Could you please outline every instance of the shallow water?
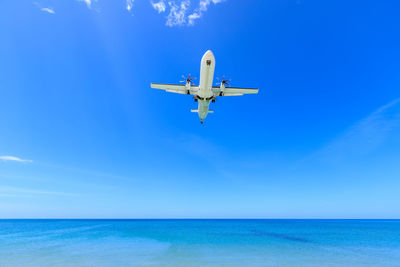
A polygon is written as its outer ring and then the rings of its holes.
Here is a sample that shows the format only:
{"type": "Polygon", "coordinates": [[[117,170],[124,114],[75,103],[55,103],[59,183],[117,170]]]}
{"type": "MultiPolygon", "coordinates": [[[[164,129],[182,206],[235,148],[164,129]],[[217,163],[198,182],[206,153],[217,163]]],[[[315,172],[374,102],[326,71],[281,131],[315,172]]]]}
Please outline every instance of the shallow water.
{"type": "Polygon", "coordinates": [[[0,266],[251,266],[400,266],[400,220],[0,220],[0,266]]]}

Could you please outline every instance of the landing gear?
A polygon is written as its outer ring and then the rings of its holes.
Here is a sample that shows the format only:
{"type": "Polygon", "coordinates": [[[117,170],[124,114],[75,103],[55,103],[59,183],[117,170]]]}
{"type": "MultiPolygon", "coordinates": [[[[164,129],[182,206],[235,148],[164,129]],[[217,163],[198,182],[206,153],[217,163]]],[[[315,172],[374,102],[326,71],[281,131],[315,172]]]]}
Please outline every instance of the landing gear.
{"type": "Polygon", "coordinates": [[[194,102],[198,102],[198,99],[196,98],[195,97],[194,102]]]}
{"type": "Polygon", "coordinates": [[[212,103],[215,103],[215,99],[212,99],[212,103]]]}

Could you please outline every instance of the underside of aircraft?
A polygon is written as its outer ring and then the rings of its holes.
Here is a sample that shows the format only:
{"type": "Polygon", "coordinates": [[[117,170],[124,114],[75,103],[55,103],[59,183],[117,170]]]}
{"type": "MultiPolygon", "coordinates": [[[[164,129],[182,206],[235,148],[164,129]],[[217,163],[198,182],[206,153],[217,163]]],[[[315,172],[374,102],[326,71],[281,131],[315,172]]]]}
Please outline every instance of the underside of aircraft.
{"type": "Polygon", "coordinates": [[[214,112],[209,109],[210,102],[214,103],[218,96],[240,96],[246,94],[258,94],[258,88],[247,88],[231,87],[229,83],[231,79],[225,79],[225,77],[219,79],[218,86],[213,86],[215,63],[215,58],[212,52],[209,49],[204,55],[201,61],[200,80],[199,85],[194,85],[193,80],[196,80],[190,74],[186,77],[183,76],[184,80],[180,81],[186,84],[175,84],[155,83],[151,83],[151,88],[164,90],[167,92],[183,94],[192,95],[195,102],[198,102],[198,109],[191,110],[191,112],[196,112],[199,116],[200,122],[203,123],[208,114],[214,112]]]}

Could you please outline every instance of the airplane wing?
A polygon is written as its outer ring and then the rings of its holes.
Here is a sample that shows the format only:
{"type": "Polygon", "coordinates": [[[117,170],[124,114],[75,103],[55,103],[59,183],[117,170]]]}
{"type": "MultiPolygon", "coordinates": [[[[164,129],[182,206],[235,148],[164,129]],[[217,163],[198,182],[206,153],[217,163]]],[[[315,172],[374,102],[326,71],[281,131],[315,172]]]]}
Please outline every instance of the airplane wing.
{"type": "MultiPolygon", "coordinates": [[[[151,88],[164,90],[167,92],[177,93],[182,94],[188,94],[186,85],[178,84],[169,84],[155,83],[151,83],[151,88]]],[[[198,86],[190,86],[190,91],[188,92],[192,95],[195,95],[198,89],[198,86]]]]}
{"type": "Polygon", "coordinates": [[[212,91],[213,91],[215,95],[220,96],[240,96],[246,94],[256,94],[258,93],[258,89],[254,88],[246,88],[230,87],[226,87],[223,89],[222,89],[219,87],[212,87],[212,91]]]}

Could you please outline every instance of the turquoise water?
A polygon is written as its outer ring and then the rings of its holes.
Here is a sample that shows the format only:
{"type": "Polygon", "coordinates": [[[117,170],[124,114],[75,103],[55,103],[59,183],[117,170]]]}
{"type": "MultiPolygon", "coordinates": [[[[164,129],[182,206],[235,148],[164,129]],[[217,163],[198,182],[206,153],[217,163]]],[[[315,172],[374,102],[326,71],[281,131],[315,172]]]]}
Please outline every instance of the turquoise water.
{"type": "Polygon", "coordinates": [[[0,266],[400,266],[400,220],[0,220],[0,266]]]}

